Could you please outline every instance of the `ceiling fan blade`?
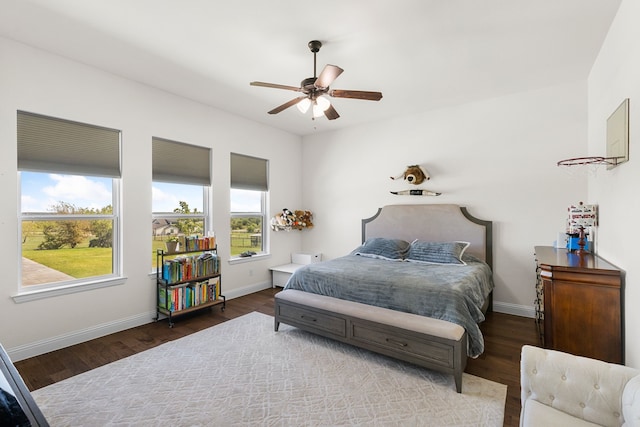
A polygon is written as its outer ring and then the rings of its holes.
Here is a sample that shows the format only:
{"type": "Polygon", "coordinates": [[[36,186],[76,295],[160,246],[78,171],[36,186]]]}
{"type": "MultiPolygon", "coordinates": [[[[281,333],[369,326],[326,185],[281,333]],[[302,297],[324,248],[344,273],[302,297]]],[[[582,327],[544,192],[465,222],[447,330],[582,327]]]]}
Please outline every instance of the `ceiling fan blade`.
{"type": "Polygon", "coordinates": [[[307,98],[306,96],[302,96],[293,99],[275,108],[268,112],[268,114],[276,114],[296,104],[302,100],[303,99],[307,98]]]}
{"type": "Polygon", "coordinates": [[[274,88],[281,89],[296,91],[300,92],[302,88],[292,86],[284,85],[269,83],[254,81],[255,82],[250,82],[250,85],[255,86],[274,88]]]}
{"type": "Polygon", "coordinates": [[[333,89],[328,92],[329,95],[333,97],[344,98],[349,98],[365,100],[369,100],[378,101],[382,98],[382,92],[363,91],[345,90],[333,89]]]}
{"type": "Polygon", "coordinates": [[[344,70],[337,66],[328,64],[324,68],[316,80],[314,84],[315,88],[328,88],[331,84],[344,70]]]}
{"type": "Polygon", "coordinates": [[[328,120],[334,120],[340,117],[340,116],[332,105],[330,105],[328,109],[324,111],[324,113],[328,120]]]}

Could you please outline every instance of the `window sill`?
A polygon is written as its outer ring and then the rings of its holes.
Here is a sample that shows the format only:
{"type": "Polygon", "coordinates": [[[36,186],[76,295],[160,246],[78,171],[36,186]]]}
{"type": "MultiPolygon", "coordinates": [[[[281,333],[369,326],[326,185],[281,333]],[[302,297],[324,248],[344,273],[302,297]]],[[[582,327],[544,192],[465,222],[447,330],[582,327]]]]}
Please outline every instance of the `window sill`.
{"type": "Polygon", "coordinates": [[[228,263],[232,265],[234,264],[238,264],[255,261],[267,259],[271,257],[272,256],[268,253],[261,253],[248,257],[241,257],[237,256],[229,259],[228,263]]]}
{"type": "Polygon", "coordinates": [[[75,283],[66,285],[62,285],[54,288],[42,289],[21,292],[18,294],[11,297],[15,303],[23,303],[48,298],[76,293],[113,286],[121,285],[125,283],[127,279],[126,277],[114,277],[112,278],[97,280],[89,282],[75,283]]]}

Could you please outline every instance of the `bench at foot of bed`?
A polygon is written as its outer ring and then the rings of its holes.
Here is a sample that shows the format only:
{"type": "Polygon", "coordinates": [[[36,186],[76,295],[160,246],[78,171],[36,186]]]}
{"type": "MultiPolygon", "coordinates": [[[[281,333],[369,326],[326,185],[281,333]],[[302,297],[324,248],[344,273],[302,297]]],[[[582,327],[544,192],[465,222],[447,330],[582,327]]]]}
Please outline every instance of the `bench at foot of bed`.
{"type": "Polygon", "coordinates": [[[285,290],[275,295],[275,331],[283,323],[311,332],[441,372],[454,375],[456,390],[460,394],[462,386],[462,374],[466,366],[467,356],[467,333],[461,326],[445,321],[373,306],[295,290],[285,290]]]}

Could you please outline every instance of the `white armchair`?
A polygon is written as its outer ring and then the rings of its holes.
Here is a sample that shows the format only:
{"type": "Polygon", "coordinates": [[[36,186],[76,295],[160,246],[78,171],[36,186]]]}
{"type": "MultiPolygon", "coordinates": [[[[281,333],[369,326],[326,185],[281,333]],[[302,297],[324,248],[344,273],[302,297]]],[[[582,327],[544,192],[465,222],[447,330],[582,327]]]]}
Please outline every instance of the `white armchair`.
{"type": "Polygon", "coordinates": [[[521,403],[520,426],[568,427],[577,426],[640,426],[640,370],[556,351],[543,349],[528,345],[522,347],[521,362],[521,403]]]}

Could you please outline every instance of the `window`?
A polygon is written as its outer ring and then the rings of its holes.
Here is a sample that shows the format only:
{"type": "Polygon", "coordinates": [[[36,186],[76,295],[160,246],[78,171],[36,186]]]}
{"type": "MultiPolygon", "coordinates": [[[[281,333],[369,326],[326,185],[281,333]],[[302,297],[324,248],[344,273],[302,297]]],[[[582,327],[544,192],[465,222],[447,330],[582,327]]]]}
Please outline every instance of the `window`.
{"type": "Polygon", "coordinates": [[[230,253],[232,257],[239,256],[243,253],[248,252],[262,253],[266,252],[265,246],[266,204],[266,197],[268,189],[268,164],[267,160],[231,153],[231,189],[230,193],[231,219],[230,253]]]}
{"type": "Polygon", "coordinates": [[[214,232],[209,228],[210,220],[209,214],[210,196],[210,149],[154,137],[152,141],[153,171],[152,206],[152,250],[151,262],[152,270],[156,268],[156,254],[158,249],[166,249],[165,244],[169,239],[180,236],[210,235],[214,232]]]}
{"type": "Polygon", "coordinates": [[[19,210],[21,256],[20,293],[40,290],[51,290],[114,280],[121,277],[119,225],[120,149],[120,131],[19,111],[17,115],[18,153],[18,167],[21,201],[19,210]]]}

